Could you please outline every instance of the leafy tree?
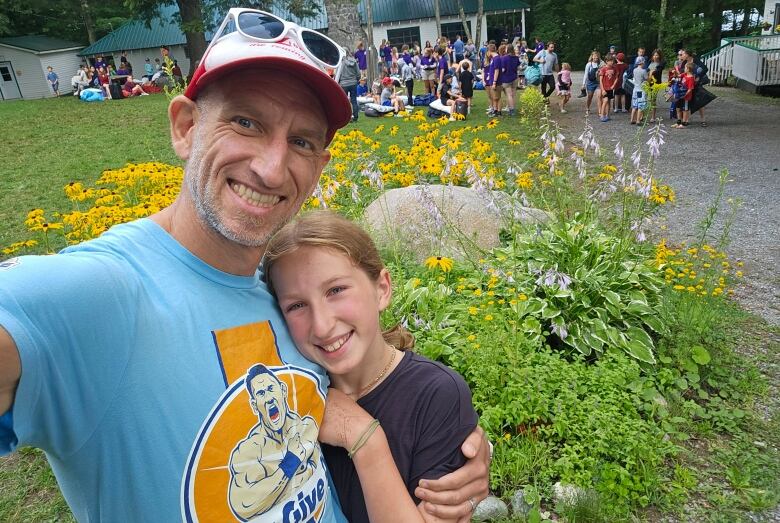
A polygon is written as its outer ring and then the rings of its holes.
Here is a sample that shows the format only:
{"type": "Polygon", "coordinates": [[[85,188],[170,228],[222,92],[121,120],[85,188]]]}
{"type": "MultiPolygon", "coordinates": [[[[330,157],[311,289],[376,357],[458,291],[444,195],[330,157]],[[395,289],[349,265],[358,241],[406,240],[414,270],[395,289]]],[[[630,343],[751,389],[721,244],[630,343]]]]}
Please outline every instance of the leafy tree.
{"type": "Polygon", "coordinates": [[[58,0],[54,2],[47,0],[0,0],[0,35],[19,35],[40,34],[83,43],[95,41],[131,18],[131,13],[121,0],[94,0],[90,2],[86,0],[58,0]]]}
{"type": "MultiPolygon", "coordinates": [[[[234,6],[235,2],[228,0],[209,0],[205,2],[201,0],[125,0],[125,4],[137,15],[148,23],[158,15],[160,7],[168,5],[177,5],[179,12],[177,21],[185,36],[188,55],[192,57],[189,74],[193,74],[197,61],[203,54],[206,48],[205,31],[212,24],[221,22],[221,17],[229,8],[234,6]]],[[[318,5],[311,0],[277,0],[281,6],[287,9],[296,16],[303,18],[318,13],[318,5]]],[[[273,6],[275,0],[244,0],[241,6],[268,10],[273,6]]]]}

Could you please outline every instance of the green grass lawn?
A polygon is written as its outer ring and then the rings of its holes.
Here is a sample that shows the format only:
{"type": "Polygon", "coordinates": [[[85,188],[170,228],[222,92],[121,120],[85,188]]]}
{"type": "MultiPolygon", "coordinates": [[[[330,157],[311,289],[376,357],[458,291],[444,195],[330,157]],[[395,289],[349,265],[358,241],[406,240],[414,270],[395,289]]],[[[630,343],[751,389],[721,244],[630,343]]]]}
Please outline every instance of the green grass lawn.
{"type": "MultiPolygon", "coordinates": [[[[0,156],[2,168],[0,176],[0,247],[29,238],[23,223],[26,213],[33,208],[41,208],[47,211],[62,211],[71,208],[62,188],[71,181],[91,184],[100,177],[103,170],[121,167],[130,162],[160,161],[177,165],[181,164],[170,146],[167,113],[168,98],[161,94],[100,103],[84,103],[72,96],[28,101],[12,101],[0,103],[0,156]]],[[[346,129],[359,129],[371,136],[377,126],[384,123],[387,130],[393,125],[401,127],[395,137],[383,136],[383,142],[405,147],[418,132],[415,122],[403,122],[401,118],[369,118],[361,116],[358,122],[349,125],[346,129]]],[[[485,92],[477,91],[474,109],[467,122],[454,125],[479,125],[487,122],[485,92]]],[[[521,129],[517,119],[507,119],[497,130],[511,132],[521,129]]],[[[415,86],[417,94],[423,93],[422,83],[415,86]]]]}

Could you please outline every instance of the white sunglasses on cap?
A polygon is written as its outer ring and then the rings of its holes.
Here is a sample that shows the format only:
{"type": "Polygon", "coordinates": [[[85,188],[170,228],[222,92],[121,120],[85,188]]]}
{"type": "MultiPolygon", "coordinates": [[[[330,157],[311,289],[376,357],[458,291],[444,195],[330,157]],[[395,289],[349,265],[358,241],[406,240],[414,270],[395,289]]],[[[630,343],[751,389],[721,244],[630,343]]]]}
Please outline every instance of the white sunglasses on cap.
{"type": "Polygon", "coordinates": [[[210,49],[223,37],[232,33],[237,32],[249,39],[267,43],[274,43],[279,42],[292,35],[306,55],[325,72],[333,75],[337,82],[339,77],[345,52],[335,41],[320,33],[310,29],[301,27],[297,24],[284,20],[273,14],[260,10],[245,8],[231,8],[212,39],[203,56],[208,56],[210,49]]]}

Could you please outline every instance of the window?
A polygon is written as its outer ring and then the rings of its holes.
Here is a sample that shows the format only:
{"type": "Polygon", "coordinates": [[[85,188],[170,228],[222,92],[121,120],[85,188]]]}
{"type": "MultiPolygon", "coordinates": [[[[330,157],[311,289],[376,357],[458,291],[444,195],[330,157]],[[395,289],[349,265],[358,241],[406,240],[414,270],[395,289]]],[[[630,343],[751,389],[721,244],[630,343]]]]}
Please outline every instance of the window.
{"type": "Polygon", "coordinates": [[[13,79],[10,73],[10,69],[8,67],[4,66],[0,68],[0,76],[2,76],[2,79],[7,82],[11,82],[13,79]]]}
{"type": "MultiPolygon", "coordinates": [[[[451,42],[455,42],[456,35],[461,35],[461,38],[465,43],[466,39],[466,34],[464,30],[463,24],[459,21],[460,22],[446,23],[442,23],[441,27],[442,29],[442,35],[448,38],[451,42]]],[[[471,21],[469,19],[467,23],[470,33],[471,31],[471,21]]]]}
{"type": "Polygon", "coordinates": [[[397,47],[399,51],[404,44],[412,46],[414,42],[420,42],[420,29],[418,25],[414,27],[410,27],[398,29],[388,29],[387,36],[389,42],[391,46],[397,47]]]}

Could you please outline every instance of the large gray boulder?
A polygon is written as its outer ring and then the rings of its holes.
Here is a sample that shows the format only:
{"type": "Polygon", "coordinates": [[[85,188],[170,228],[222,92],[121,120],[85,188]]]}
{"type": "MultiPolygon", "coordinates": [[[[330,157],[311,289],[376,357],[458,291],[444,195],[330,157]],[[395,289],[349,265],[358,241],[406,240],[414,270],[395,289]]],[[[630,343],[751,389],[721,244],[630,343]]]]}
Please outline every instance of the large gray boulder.
{"type": "Polygon", "coordinates": [[[547,219],[543,211],[522,206],[509,195],[500,191],[478,191],[465,187],[441,185],[414,185],[409,187],[387,190],[366,208],[364,219],[379,246],[410,252],[418,262],[430,256],[444,256],[460,260],[479,258],[479,253],[499,245],[499,230],[512,220],[532,222],[547,219]]]}

